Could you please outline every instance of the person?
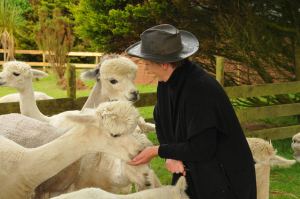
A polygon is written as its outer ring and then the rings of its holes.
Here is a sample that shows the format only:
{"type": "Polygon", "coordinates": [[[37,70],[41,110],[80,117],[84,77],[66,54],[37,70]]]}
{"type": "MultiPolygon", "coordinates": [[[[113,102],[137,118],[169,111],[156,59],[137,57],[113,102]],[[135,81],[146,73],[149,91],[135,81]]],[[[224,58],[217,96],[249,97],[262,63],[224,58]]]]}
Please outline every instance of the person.
{"type": "Polygon", "coordinates": [[[157,76],[158,81],[157,94],[157,103],[153,112],[159,146],[147,148],[134,158],[132,162],[128,162],[129,165],[140,165],[148,162],[157,155],[166,159],[166,168],[173,173],[172,186],[184,174],[188,184],[187,193],[191,199],[236,199],[256,199],[256,184],[254,162],[250,149],[240,124],[230,101],[222,87],[211,75],[194,62],[187,59],[199,49],[199,43],[196,37],[188,31],[180,30],[169,24],[162,24],[145,30],[141,35],[141,40],[127,48],[125,52],[129,55],[143,59],[148,69],[157,76]]]}

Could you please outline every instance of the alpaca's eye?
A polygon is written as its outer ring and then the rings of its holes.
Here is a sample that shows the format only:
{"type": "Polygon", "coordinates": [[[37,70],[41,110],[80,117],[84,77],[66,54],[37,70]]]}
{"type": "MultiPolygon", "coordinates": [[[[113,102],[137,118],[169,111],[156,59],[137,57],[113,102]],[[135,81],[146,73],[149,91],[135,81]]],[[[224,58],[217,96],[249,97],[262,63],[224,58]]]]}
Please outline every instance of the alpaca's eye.
{"type": "Polygon", "coordinates": [[[117,138],[115,137],[120,137],[120,135],[118,134],[111,134],[111,136],[117,138]]]}
{"type": "Polygon", "coordinates": [[[21,75],[19,74],[14,72],[13,75],[17,76],[21,75]]]}
{"type": "Polygon", "coordinates": [[[115,84],[119,81],[113,79],[111,80],[109,80],[111,84],[115,84]]]}

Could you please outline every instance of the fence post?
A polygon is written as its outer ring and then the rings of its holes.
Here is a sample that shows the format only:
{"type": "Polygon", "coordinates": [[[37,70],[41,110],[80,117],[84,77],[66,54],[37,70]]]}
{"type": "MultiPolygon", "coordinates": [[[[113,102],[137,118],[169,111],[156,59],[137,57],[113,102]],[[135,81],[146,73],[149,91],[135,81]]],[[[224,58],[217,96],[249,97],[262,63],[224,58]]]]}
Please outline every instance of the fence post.
{"type": "Polygon", "coordinates": [[[237,65],[238,71],[237,70],[238,80],[238,85],[240,85],[240,65],[237,65]]]}
{"type": "Polygon", "coordinates": [[[46,72],[46,64],[45,57],[45,53],[43,53],[43,71],[46,72]]]}
{"type": "Polygon", "coordinates": [[[76,70],[75,65],[68,63],[67,66],[67,97],[76,98],[76,70]]]}
{"type": "Polygon", "coordinates": [[[224,86],[224,58],[222,57],[217,57],[216,60],[216,80],[220,83],[223,88],[224,86]]]}

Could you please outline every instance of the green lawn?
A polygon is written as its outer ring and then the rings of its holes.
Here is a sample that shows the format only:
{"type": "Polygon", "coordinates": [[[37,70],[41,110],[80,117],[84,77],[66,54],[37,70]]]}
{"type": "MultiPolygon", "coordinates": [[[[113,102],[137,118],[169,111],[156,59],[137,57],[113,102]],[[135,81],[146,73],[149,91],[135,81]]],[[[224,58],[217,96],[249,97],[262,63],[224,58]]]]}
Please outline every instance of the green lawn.
{"type": "MultiPolygon", "coordinates": [[[[270,198],[274,199],[289,198],[295,198],[300,197],[300,165],[298,161],[297,163],[289,168],[281,168],[275,167],[271,169],[270,182],[270,190],[275,194],[271,194],[270,198]]],[[[33,82],[34,90],[37,91],[43,92],[55,98],[63,98],[67,96],[66,91],[62,91],[56,83],[56,82],[51,74],[47,77],[43,78],[38,81],[33,82]]],[[[162,183],[166,185],[171,183],[172,174],[165,169],[165,160],[157,157],[151,161],[151,166],[162,183]]],[[[278,154],[284,157],[289,159],[293,159],[293,151],[291,148],[291,139],[276,140],[272,141],[274,148],[278,150],[278,154]]],[[[153,107],[148,107],[144,108],[139,108],[141,115],[145,118],[152,118],[153,107]]],[[[146,92],[156,92],[156,86],[146,85],[137,85],[141,93],[146,92]]],[[[12,93],[17,93],[16,89],[8,88],[0,88],[0,97],[12,93]]],[[[148,133],[149,138],[155,145],[159,145],[155,133],[148,133]]],[[[91,93],[91,89],[83,91],[77,91],[77,97],[87,96],[91,93]]],[[[90,81],[84,81],[86,85],[87,85],[92,87],[96,82],[92,80],[90,81]]],[[[287,123],[293,123],[293,117],[287,117],[287,123]]],[[[276,120],[267,120],[266,123],[279,122],[276,120]]]]}

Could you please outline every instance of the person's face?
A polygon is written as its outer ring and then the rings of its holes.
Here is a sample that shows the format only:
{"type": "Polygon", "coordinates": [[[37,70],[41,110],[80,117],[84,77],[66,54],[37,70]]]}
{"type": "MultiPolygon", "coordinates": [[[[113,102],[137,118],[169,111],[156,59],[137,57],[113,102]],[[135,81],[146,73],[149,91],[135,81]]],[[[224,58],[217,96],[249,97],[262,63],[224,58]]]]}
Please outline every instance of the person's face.
{"type": "Polygon", "coordinates": [[[145,65],[145,69],[148,70],[149,70],[158,77],[159,80],[162,76],[164,71],[162,66],[157,63],[151,61],[145,60],[144,61],[145,65]]]}

